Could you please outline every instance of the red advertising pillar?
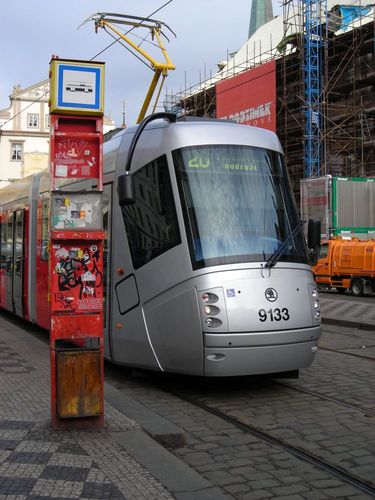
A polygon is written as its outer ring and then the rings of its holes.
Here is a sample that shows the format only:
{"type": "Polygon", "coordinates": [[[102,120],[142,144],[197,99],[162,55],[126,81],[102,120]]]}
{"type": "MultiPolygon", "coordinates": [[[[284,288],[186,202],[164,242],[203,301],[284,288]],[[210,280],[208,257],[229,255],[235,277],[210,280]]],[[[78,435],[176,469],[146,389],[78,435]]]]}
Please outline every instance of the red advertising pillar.
{"type": "Polygon", "coordinates": [[[51,192],[50,215],[50,253],[49,272],[51,325],[50,333],[51,387],[51,422],[54,429],[66,429],[99,427],[104,425],[104,376],[103,303],[103,250],[104,236],[102,224],[102,133],[104,64],[70,60],[62,60],[52,57],[50,69],[50,156],[50,184],[51,192]],[[86,180],[84,190],[81,182],[86,180]]]}

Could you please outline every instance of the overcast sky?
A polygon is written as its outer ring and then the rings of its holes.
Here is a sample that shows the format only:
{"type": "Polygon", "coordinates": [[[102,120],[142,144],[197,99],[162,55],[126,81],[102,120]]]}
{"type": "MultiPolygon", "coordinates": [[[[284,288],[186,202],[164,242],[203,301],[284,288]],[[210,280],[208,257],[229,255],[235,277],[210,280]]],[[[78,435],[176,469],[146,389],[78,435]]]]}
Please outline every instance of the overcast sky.
{"type": "MultiPolygon", "coordinates": [[[[58,2],[43,0],[0,0],[1,37],[0,52],[0,109],[7,108],[14,84],[19,84],[24,88],[47,78],[51,56],[55,54],[62,58],[90,60],[99,52],[114,40],[101,28],[96,35],[93,22],[87,23],[78,30],[78,26],[92,14],[99,12],[109,12],[148,17],[169,0],[63,0],[58,2]]],[[[166,82],[169,94],[188,86],[198,83],[199,79],[216,72],[216,63],[225,58],[227,53],[237,50],[246,42],[249,24],[251,0],[172,0],[168,5],[152,16],[166,23],[176,32],[177,38],[170,34],[170,43],[166,42],[166,47],[172,61],[176,66],[176,70],[170,73],[166,82]]],[[[95,59],[106,63],[105,113],[112,116],[118,126],[122,120],[122,101],[126,101],[126,120],[128,125],[134,124],[153,74],[151,70],[141,63],[123,47],[118,42],[95,59]]],[[[156,55],[151,46],[144,44],[144,48],[156,55]]],[[[138,30],[138,35],[145,35],[145,30],[138,30]]]]}

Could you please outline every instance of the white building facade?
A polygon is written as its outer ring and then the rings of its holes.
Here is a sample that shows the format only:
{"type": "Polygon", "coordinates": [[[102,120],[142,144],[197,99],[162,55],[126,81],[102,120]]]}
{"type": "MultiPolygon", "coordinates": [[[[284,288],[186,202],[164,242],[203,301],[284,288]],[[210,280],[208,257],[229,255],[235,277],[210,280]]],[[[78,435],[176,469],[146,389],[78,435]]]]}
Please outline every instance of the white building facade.
{"type": "Polygon", "coordinates": [[[42,170],[48,166],[49,146],[49,111],[48,107],[49,91],[49,81],[45,80],[39,83],[23,89],[18,85],[13,87],[13,92],[10,96],[10,107],[0,111],[0,171],[1,187],[5,181],[21,178],[42,170]]]}
{"type": "MultiPolygon", "coordinates": [[[[19,85],[13,86],[13,92],[10,96],[10,106],[0,111],[0,188],[17,179],[31,175],[48,167],[49,157],[49,109],[48,105],[49,97],[49,79],[23,89],[19,85]]],[[[105,133],[115,128],[114,121],[104,115],[103,120],[103,132],[105,133]]]]}

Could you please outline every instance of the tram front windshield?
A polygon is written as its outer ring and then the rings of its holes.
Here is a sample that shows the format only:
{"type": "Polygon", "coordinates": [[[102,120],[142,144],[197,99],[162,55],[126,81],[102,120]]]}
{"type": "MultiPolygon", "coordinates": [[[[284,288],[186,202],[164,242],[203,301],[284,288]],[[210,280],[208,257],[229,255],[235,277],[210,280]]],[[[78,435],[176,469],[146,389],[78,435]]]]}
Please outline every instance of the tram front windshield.
{"type": "Polygon", "coordinates": [[[279,261],[307,263],[307,255],[302,229],[294,231],[300,222],[293,198],[282,154],[262,148],[232,145],[213,145],[182,148],[173,152],[173,156],[193,267],[197,269],[206,266],[247,262],[264,262],[280,248],[279,261]]]}

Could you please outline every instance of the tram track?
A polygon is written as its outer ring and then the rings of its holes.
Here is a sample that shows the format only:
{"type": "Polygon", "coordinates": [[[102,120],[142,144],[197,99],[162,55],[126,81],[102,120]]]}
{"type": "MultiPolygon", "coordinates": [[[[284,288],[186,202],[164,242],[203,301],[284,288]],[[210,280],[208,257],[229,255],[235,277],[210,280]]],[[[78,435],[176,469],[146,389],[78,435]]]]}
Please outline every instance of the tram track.
{"type": "MultiPolygon", "coordinates": [[[[345,332],[344,337],[347,338],[349,337],[358,340],[358,332],[360,332],[364,334],[369,332],[369,330],[361,330],[355,329],[354,332],[356,333],[351,333],[345,332]]],[[[323,324],[323,333],[338,334],[337,330],[330,328],[331,325],[331,327],[334,325],[330,324],[323,324]]],[[[344,329],[350,331],[348,332],[353,332],[353,330],[350,324],[348,326],[340,325],[341,329],[344,328],[344,329]]]]}
{"type": "Polygon", "coordinates": [[[302,393],[324,400],[346,407],[352,410],[363,413],[367,417],[375,417],[375,411],[370,409],[363,408],[334,397],[329,396],[313,391],[295,386],[290,385],[284,382],[274,381],[274,383],[280,386],[302,393]]]}
{"type": "Polygon", "coordinates": [[[368,360],[369,361],[374,362],[375,360],[375,359],[370,357],[355,353],[347,352],[340,350],[320,346],[319,349],[337,353],[340,354],[354,357],[368,360]]]}
{"type": "MultiPolygon", "coordinates": [[[[349,356],[356,358],[363,359],[374,362],[375,361],[374,357],[364,355],[359,353],[351,352],[346,351],[346,349],[358,349],[358,346],[354,347],[346,347],[339,349],[321,345],[320,342],[319,350],[337,353],[338,354],[349,356]]],[[[358,332],[354,333],[349,332],[345,332],[344,337],[346,340],[353,339],[353,341],[358,343],[359,339],[358,332]]],[[[374,348],[375,346],[374,344],[368,345],[368,338],[362,339],[361,344],[361,349],[370,348],[374,348]],[[366,345],[364,346],[364,342],[366,345]]],[[[324,326],[323,334],[329,334],[338,335],[337,330],[330,329],[328,326],[324,326]]],[[[343,327],[349,330],[350,327],[343,327]]]]}
{"type": "MultiPolygon", "coordinates": [[[[375,485],[350,473],[344,469],[327,461],[308,451],[292,444],[255,425],[242,421],[238,418],[228,414],[217,408],[210,406],[203,402],[158,382],[157,387],[190,404],[200,408],[208,413],[221,419],[239,429],[243,432],[251,435],[272,446],[275,446],[284,451],[316,467],[321,470],[330,474],[361,491],[375,497],[375,485]]],[[[294,389],[293,387],[285,384],[286,387],[294,389]]],[[[353,408],[356,407],[349,405],[353,408]]]]}

